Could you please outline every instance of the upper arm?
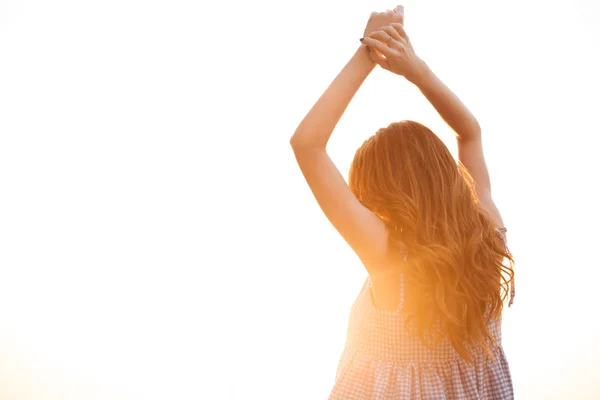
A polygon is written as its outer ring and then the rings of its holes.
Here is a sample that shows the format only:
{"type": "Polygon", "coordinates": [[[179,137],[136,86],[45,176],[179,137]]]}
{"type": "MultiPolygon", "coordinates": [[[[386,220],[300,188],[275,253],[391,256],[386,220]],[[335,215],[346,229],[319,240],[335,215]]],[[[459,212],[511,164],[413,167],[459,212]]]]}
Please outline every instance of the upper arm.
{"type": "Polygon", "coordinates": [[[294,150],[297,161],[304,176],[314,196],[323,212],[331,223],[362,260],[366,267],[384,256],[387,249],[387,232],[384,222],[360,203],[348,186],[345,180],[327,153],[325,149],[314,149],[304,150],[296,147],[294,150]]]}
{"type": "Polygon", "coordinates": [[[482,140],[480,135],[476,135],[474,138],[465,140],[458,138],[458,154],[459,160],[467,170],[473,179],[474,183],[481,207],[488,212],[494,223],[498,227],[503,227],[503,222],[500,213],[495,204],[492,198],[490,177],[484,155],[482,140]]]}
{"type": "Polygon", "coordinates": [[[458,156],[459,160],[464,166],[466,168],[473,179],[478,195],[485,195],[491,192],[491,184],[488,170],[484,155],[481,134],[476,137],[471,139],[458,139],[458,156]]]}

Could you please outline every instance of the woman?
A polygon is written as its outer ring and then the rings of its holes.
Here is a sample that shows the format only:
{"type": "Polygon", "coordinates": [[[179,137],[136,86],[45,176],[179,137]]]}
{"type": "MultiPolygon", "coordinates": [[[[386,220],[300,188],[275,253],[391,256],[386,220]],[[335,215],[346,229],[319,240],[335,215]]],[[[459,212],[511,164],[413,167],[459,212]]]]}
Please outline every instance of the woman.
{"type": "Polygon", "coordinates": [[[490,181],[483,153],[481,131],[477,120],[416,54],[403,27],[404,9],[400,5],[394,10],[371,15],[357,51],[299,125],[291,140],[297,161],[323,212],[359,257],[368,273],[368,277],[351,311],[347,340],[330,399],[512,399],[513,395],[511,377],[501,343],[501,312],[510,287],[510,306],[514,295],[512,258],[506,247],[502,218],[492,199],[490,181]],[[359,87],[376,65],[405,78],[417,86],[457,135],[459,163],[455,161],[441,140],[425,126],[413,121],[402,121],[381,129],[359,148],[352,163],[348,185],[327,154],[326,146],[332,131],[359,87]]]}

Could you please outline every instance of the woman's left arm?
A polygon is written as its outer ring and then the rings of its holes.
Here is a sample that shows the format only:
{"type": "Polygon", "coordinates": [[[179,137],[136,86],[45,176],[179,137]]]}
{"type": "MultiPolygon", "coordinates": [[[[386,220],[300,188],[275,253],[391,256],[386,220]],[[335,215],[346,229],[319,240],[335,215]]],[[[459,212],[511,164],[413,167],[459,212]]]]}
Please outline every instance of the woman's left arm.
{"type": "Polygon", "coordinates": [[[379,259],[385,253],[387,246],[387,232],[383,221],[361,204],[351,191],[343,177],[326,152],[326,145],[336,125],[359,88],[377,64],[370,59],[367,47],[361,46],[334,80],[305,117],[296,130],[290,141],[300,168],[318,203],[325,215],[365,264],[372,264],[369,260],[379,259]]]}

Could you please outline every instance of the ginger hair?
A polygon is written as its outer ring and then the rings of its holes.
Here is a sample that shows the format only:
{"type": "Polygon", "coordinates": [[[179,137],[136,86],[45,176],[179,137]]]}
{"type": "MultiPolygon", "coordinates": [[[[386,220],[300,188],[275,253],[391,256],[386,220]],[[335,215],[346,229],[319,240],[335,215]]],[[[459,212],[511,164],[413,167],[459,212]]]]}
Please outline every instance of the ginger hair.
{"type": "Polygon", "coordinates": [[[417,328],[422,338],[433,332],[448,338],[457,352],[467,361],[473,361],[473,351],[479,348],[489,355],[496,340],[490,332],[490,322],[499,321],[513,276],[513,258],[504,245],[487,213],[480,207],[472,178],[464,166],[456,161],[442,141],[430,129],[414,121],[400,121],[379,130],[357,150],[350,169],[349,186],[360,202],[383,220],[387,226],[391,254],[407,253],[407,261],[403,264],[398,257],[405,279],[405,292],[404,311],[417,328]]]}

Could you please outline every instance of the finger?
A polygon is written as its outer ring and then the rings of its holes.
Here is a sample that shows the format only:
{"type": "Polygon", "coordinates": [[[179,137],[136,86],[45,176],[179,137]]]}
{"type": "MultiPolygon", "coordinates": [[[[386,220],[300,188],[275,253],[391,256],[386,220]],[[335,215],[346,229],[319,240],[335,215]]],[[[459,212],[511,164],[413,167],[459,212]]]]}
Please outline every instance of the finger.
{"type": "Polygon", "coordinates": [[[392,23],[391,25],[403,39],[408,40],[409,40],[408,36],[403,26],[403,24],[399,23],[392,23]]]}
{"type": "Polygon", "coordinates": [[[389,61],[384,57],[378,51],[374,50],[372,50],[369,54],[370,59],[386,70],[390,69],[389,61]]]}
{"type": "Polygon", "coordinates": [[[394,40],[391,40],[387,47],[389,47],[397,51],[398,53],[403,54],[407,51],[406,50],[405,46],[402,42],[394,40]]]}
{"type": "Polygon", "coordinates": [[[363,44],[368,46],[372,49],[379,51],[384,56],[389,59],[389,58],[394,57],[396,52],[381,41],[370,37],[364,37],[363,40],[363,44]]]}
{"type": "Polygon", "coordinates": [[[403,24],[404,22],[404,6],[400,5],[398,5],[393,9],[394,15],[395,13],[398,20],[399,18],[399,22],[403,24]]]}
{"type": "Polygon", "coordinates": [[[393,39],[398,41],[402,39],[402,38],[396,29],[395,29],[391,26],[384,26],[379,29],[383,31],[393,38],[393,39]]]}
{"type": "MultiPolygon", "coordinates": [[[[378,29],[370,34],[369,37],[378,40],[388,46],[394,41],[394,36],[381,29],[378,29]]],[[[396,34],[397,36],[397,31],[396,34]]]]}

